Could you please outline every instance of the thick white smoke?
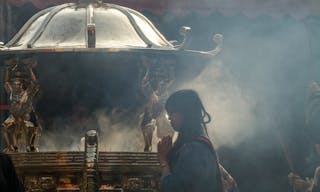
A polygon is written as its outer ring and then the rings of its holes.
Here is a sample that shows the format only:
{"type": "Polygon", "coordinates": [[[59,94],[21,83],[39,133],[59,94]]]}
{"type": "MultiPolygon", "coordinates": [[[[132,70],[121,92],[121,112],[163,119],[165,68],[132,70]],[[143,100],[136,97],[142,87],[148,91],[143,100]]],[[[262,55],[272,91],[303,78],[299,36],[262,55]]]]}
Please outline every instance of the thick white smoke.
{"type": "Polygon", "coordinates": [[[202,99],[206,109],[212,117],[212,122],[209,124],[208,129],[209,136],[214,140],[217,146],[226,145],[235,145],[252,135],[255,121],[253,112],[253,108],[255,101],[247,95],[245,91],[242,90],[233,77],[231,72],[226,70],[221,61],[218,61],[210,63],[200,76],[191,83],[185,85],[181,88],[190,88],[197,91],[202,99]]]}

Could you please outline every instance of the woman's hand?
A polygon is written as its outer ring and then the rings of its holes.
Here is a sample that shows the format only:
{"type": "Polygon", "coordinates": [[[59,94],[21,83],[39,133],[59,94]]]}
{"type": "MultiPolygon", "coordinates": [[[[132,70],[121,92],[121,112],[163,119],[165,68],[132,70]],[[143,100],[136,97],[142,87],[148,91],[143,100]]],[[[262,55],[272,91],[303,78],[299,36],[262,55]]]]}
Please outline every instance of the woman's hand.
{"type": "Polygon", "coordinates": [[[167,158],[168,154],[172,147],[172,140],[171,136],[166,136],[162,138],[158,143],[158,155],[161,166],[166,165],[168,163],[168,159],[167,158]]]}
{"type": "Polygon", "coordinates": [[[167,174],[170,172],[170,167],[168,163],[168,154],[172,147],[172,140],[171,136],[166,136],[162,138],[160,142],[159,140],[158,147],[158,156],[162,172],[162,175],[166,175],[167,174]]]}

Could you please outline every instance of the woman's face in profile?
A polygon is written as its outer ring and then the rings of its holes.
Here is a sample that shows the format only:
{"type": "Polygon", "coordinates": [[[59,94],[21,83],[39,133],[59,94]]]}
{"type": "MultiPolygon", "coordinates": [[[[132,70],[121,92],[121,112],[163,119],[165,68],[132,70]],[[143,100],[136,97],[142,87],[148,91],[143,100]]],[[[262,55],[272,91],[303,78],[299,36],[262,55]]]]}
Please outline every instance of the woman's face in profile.
{"type": "Polygon", "coordinates": [[[184,119],[183,115],[181,113],[175,112],[169,113],[168,111],[168,118],[170,121],[170,123],[172,127],[175,131],[179,132],[179,131],[182,126],[184,119]]]}

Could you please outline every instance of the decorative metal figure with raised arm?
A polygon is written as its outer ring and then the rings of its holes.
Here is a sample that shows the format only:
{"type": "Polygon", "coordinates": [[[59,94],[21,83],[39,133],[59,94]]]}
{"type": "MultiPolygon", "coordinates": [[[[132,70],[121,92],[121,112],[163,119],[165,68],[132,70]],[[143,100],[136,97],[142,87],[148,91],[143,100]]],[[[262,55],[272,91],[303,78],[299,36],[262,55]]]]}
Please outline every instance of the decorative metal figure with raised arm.
{"type": "Polygon", "coordinates": [[[144,107],[143,118],[142,116],[141,127],[145,144],[144,151],[149,153],[152,149],[152,139],[154,130],[157,128],[157,136],[160,138],[167,135],[173,135],[173,131],[170,127],[170,124],[166,117],[165,118],[164,103],[168,96],[168,90],[172,84],[174,80],[174,68],[172,64],[169,60],[163,60],[159,61],[164,65],[157,65],[157,62],[151,58],[142,57],[142,63],[144,66],[145,72],[141,83],[141,87],[143,94],[147,101],[144,107]]]}
{"type": "Polygon", "coordinates": [[[5,141],[7,145],[6,152],[17,152],[19,147],[25,146],[27,151],[37,151],[37,147],[35,146],[37,142],[39,131],[39,125],[34,110],[33,104],[34,98],[39,91],[39,86],[37,82],[36,77],[33,72],[32,68],[36,65],[36,60],[32,59],[12,59],[5,62],[6,66],[5,79],[5,89],[8,95],[9,99],[9,116],[2,125],[2,133],[5,141]]]}

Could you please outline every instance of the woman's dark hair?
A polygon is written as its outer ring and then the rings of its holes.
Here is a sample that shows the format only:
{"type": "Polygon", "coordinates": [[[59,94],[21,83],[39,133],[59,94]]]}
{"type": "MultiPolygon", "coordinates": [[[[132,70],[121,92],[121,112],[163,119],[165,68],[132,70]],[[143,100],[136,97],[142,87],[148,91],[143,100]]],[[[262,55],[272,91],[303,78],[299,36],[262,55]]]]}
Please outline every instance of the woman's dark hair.
{"type": "Polygon", "coordinates": [[[165,107],[168,113],[168,114],[176,112],[182,114],[184,118],[184,124],[182,128],[179,132],[181,134],[188,134],[185,136],[190,137],[194,136],[199,133],[199,131],[203,132],[203,128],[207,135],[207,128],[206,124],[207,124],[211,121],[211,117],[205,109],[199,96],[197,92],[189,89],[180,90],[172,94],[167,100],[165,107]]]}
{"type": "Polygon", "coordinates": [[[186,143],[196,139],[196,137],[202,136],[204,132],[208,135],[207,130],[206,124],[207,124],[211,121],[211,117],[205,109],[197,92],[193,90],[181,90],[172,94],[167,100],[165,107],[166,110],[169,115],[173,113],[179,113],[184,116],[184,120],[182,126],[179,130],[179,134],[177,139],[173,147],[168,155],[170,162],[174,156],[171,156],[174,154],[186,143]]]}

